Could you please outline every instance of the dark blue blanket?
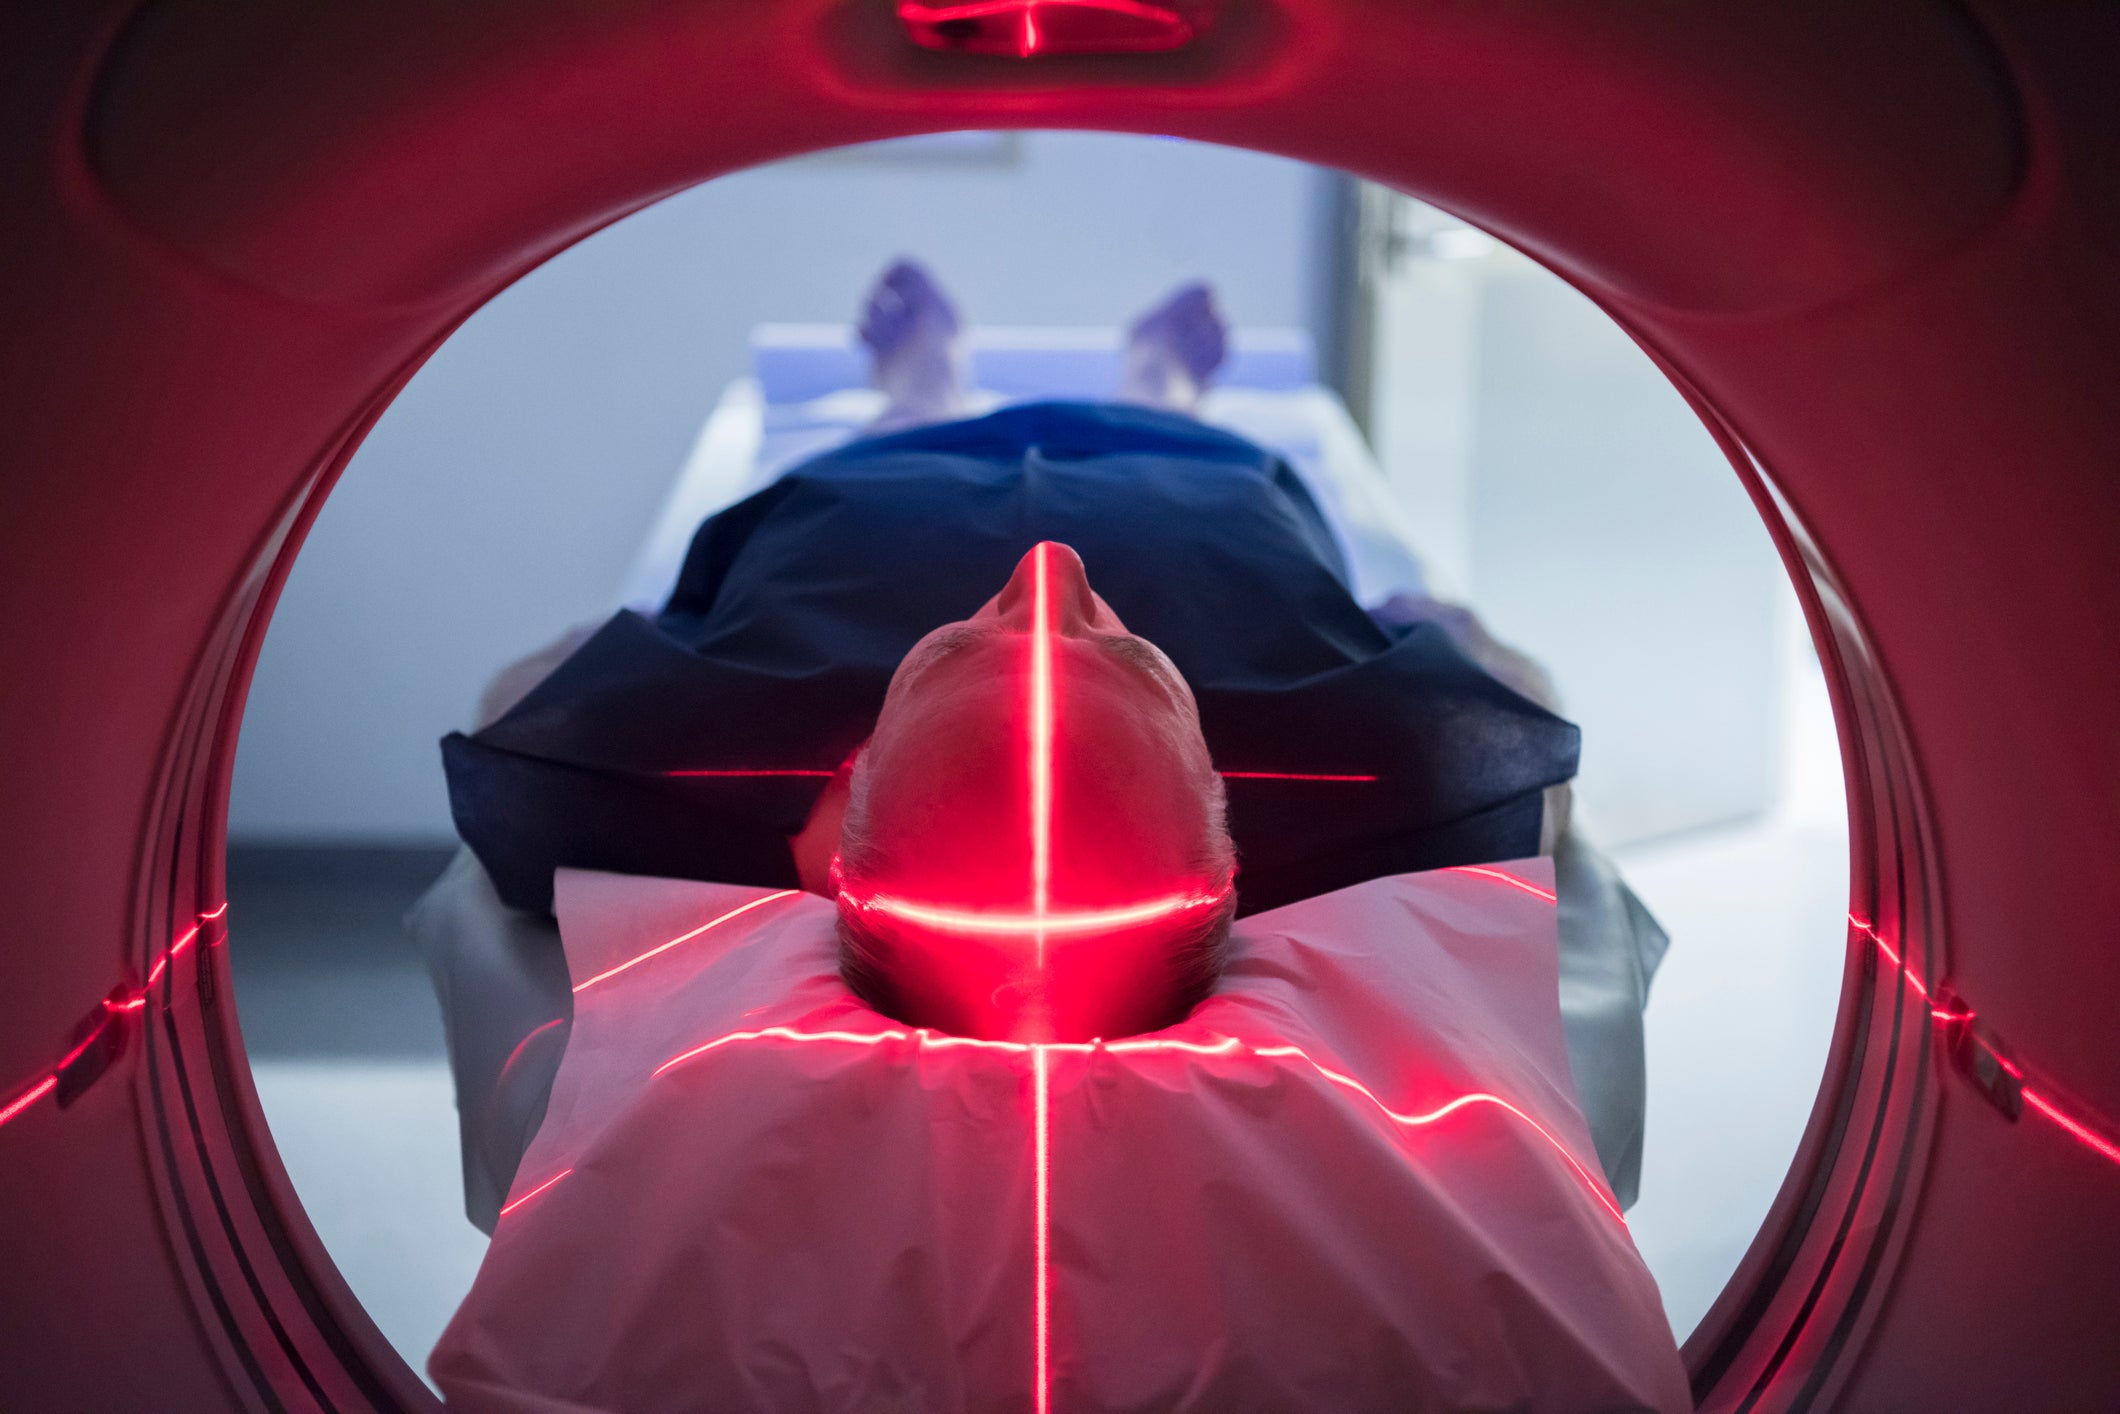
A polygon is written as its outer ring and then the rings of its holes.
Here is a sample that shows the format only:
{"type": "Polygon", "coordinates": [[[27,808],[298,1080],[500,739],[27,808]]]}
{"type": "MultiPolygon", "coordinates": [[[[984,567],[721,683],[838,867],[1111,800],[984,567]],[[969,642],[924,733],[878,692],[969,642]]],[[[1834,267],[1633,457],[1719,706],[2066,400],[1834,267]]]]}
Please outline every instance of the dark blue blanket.
{"type": "Polygon", "coordinates": [[[1372,620],[1349,594],[1341,556],[1301,481],[1271,452],[1183,417],[1111,405],[1044,403],[858,442],[806,464],[701,526],[667,607],[653,619],[618,613],[516,708],[486,729],[442,742],[456,824],[511,906],[549,912],[554,868],[564,866],[782,887],[797,882],[785,838],[800,827],[825,781],[818,776],[680,777],[679,771],[834,768],[866,737],[900,657],[928,630],[976,611],[1038,540],[1063,541],[1081,553],[1093,585],[1132,629],[1167,651],[1194,689],[1213,759],[1224,772],[1376,776],[1360,783],[1234,778],[1228,782],[1242,912],[1253,912],[1389,873],[1526,856],[1537,851],[1543,789],[1575,774],[1578,731],[1483,673],[1432,624],[1392,631],[1372,620]]]}

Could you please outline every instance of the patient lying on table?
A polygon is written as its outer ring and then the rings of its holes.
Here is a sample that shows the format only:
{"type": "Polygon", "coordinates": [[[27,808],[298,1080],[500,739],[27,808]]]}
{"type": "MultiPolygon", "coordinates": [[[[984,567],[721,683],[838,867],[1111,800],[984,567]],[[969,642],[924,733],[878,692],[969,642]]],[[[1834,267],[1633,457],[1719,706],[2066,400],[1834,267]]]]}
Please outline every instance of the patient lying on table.
{"type": "Polygon", "coordinates": [[[1220,325],[1203,291],[1187,292],[1138,326],[1122,405],[1036,405],[957,422],[949,305],[918,272],[897,269],[878,288],[865,329],[892,405],[881,434],[805,466],[704,525],[663,613],[615,617],[481,732],[445,743],[457,823],[478,859],[422,908],[465,1108],[467,1196],[510,1216],[432,1367],[456,1403],[487,1408],[1113,1408],[1684,1407],[1683,1374],[1573,1096],[1558,1033],[1551,865],[1524,861],[1557,833],[1548,794],[1574,774],[1575,729],[1483,669],[1442,626],[1363,613],[1303,486],[1261,449],[1166,410],[1197,398],[1220,355],[1220,325]],[[1473,1143],[1406,1149],[1404,1135],[1474,1105],[1496,1113],[1473,1143]]]}

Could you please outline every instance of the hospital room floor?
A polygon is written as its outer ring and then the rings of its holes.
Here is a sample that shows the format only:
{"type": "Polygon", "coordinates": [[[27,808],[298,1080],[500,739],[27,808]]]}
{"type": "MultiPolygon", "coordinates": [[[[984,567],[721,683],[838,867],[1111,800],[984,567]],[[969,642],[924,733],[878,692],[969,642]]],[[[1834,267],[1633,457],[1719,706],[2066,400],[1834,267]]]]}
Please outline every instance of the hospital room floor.
{"type": "MultiPolygon", "coordinates": [[[[1669,1318],[1682,1339],[1707,1309],[1765,1214],[1810,1110],[1835,1014],[1845,930],[1845,829],[1831,719],[1815,671],[1791,675],[1783,799],[1772,814],[1748,824],[1616,852],[1622,869],[1674,938],[1648,1009],[1649,1119],[1641,1198],[1629,1217],[1637,1243],[1661,1285],[1669,1318]]],[[[417,1369],[472,1280],[487,1240],[462,1217],[456,1122],[438,1015],[421,963],[397,920],[446,859],[439,851],[363,851],[319,872],[312,856],[236,850],[231,854],[231,958],[258,1090],[284,1163],[318,1233],[381,1330],[417,1369]]]]}
{"type": "Polygon", "coordinates": [[[287,1171],[326,1247],[384,1335],[417,1368],[471,1282],[487,1242],[462,1216],[456,1119],[439,1014],[422,964],[398,919],[448,860],[447,850],[282,851],[231,849],[229,876],[231,949],[240,1017],[261,1101],[287,1171]]]}

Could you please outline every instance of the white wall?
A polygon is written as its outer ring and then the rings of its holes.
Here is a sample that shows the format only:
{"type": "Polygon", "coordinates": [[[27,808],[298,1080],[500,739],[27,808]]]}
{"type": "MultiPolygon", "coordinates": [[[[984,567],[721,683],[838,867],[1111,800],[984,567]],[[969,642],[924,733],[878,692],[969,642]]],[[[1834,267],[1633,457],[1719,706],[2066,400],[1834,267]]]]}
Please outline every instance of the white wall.
{"type": "Polygon", "coordinates": [[[719,388],[745,370],[747,330],[757,321],[846,319],[881,264],[900,253],[929,259],[974,318],[997,323],[1118,324],[1184,278],[1211,277],[1236,323],[1323,325],[1328,191],[1323,173],[1279,159],[1167,140],[1084,134],[1025,134],[1006,163],[835,155],[736,175],[663,202],[559,256],[484,307],[442,348],[380,421],[323,511],[291,575],[261,658],[240,742],[230,829],[242,841],[438,840],[451,834],[436,739],[464,721],[486,676],[570,624],[608,614],[625,567],[719,388]]]}
{"type": "Polygon", "coordinates": [[[1380,461],[1409,511],[1443,595],[1464,594],[1498,635],[1530,653],[1552,672],[1566,713],[1584,729],[1577,800],[1602,843],[1623,844],[1759,815],[1774,799],[1781,746],[1780,662],[1776,625],[1792,594],[1761,521],[1704,426],[1651,361],[1590,301],[1524,257],[1401,198],[1398,256],[1376,278],[1374,433],[1380,461]]]}

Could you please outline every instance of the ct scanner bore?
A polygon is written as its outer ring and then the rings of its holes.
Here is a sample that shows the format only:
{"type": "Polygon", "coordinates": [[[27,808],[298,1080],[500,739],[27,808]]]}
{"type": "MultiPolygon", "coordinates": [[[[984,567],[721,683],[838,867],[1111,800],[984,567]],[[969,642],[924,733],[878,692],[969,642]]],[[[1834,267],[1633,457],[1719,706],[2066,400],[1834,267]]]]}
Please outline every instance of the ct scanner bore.
{"type": "Polygon", "coordinates": [[[2119,12],[2100,4],[1618,6],[1581,0],[1472,5],[1404,0],[1202,0],[1184,7],[1192,39],[1159,52],[1020,57],[922,48],[884,0],[479,0],[261,7],[202,0],[37,0],[0,11],[0,168],[12,199],[0,239],[5,694],[0,696],[0,875],[10,907],[0,975],[0,1407],[34,1409],[401,1409],[433,1402],[348,1296],[293,1198],[259,1115],[227,993],[220,839],[240,701],[277,585],[321,497],[380,407],[464,313],[559,246],[662,195],[736,167],[816,148],[923,131],[1037,125],[1170,133],[1332,164],[1421,194],[1529,250],[1593,296],[1653,352],[1727,445],[1805,597],[1834,689],[1849,774],[1854,919],[1839,1035],[1808,1136],[1757,1244],[1685,1352],[1704,1408],[2065,1409],[2119,1407],[2120,1072],[2106,1015],[2120,982],[2111,915],[2120,883],[2120,347],[2119,12]]]}

